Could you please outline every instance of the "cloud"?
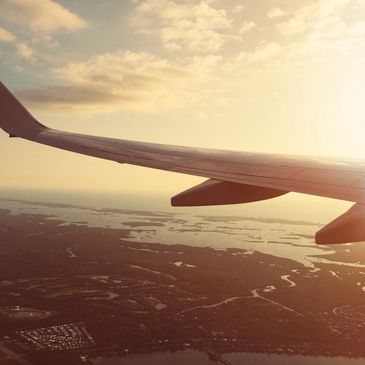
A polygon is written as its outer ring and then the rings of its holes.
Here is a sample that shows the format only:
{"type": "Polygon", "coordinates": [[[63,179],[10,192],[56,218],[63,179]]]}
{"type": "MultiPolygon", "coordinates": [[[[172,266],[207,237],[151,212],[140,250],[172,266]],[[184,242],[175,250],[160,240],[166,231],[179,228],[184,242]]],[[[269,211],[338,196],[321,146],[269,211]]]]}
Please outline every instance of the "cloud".
{"type": "MultiPolygon", "coordinates": [[[[73,31],[84,28],[88,23],[61,5],[54,1],[50,0],[0,0],[0,20],[6,23],[24,28],[33,32],[45,39],[49,39],[53,33],[61,29],[69,31],[73,31]]],[[[0,42],[7,42],[13,44],[17,56],[22,59],[32,62],[36,61],[35,52],[28,43],[21,40],[21,32],[17,37],[12,33],[4,28],[0,27],[0,42]]],[[[34,43],[34,36],[32,40],[34,43]]]]}
{"type": "MultiPolygon", "coordinates": [[[[22,91],[23,100],[38,106],[89,113],[119,110],[129,110],[147,112],[174,107],[189,103],[193,105],[202,104],[208,106],[199,110],[208,110],[213,100],[216,105],[224,103],[228,94],[232,96],[234,88],[239,89],[248,75],[263,74],[272,70],[292,70],[294,65],[308,70],[317,63],[334,63],[337,55],[348,53],[354,39],[362,40],[365,34],[365,23],[359,15],[355,21],[347,20],[351,3],[345,0],[315,0],[293,5],[284,18],[276,14],[278,21],[269,21],[267,17],[270,7],[263,11],[256,23],[235,18],[233,25],[224,10],[217,8],[217,2],[207,0],[198,2],[171,0],[142,0],[135,3],[135,16],[132,23],[139,33],[159,39],[165,48],[177,53],[166,59],[148,53],[123,51],[101,54],[82,61],[69,62],[50,72],[48,86],[22,91]],[[237,43],[230,42],[234,31],[240,39],[237,43]],[[254,29],[252,37],[239,35],[254,29]]],[[[157,46],[156,53],[162,50],[157,46]]]]}
{"type": "Polygon", "coordinates": [[[13,42],[17,39],[16,38],[12,33],[1,27],[0,28],[0,41],[5,42],[13,42]]]}
{"type": "Polygon", "coordinates": [[[244,22],[242,26],[240,28],[239,32],[241,35],[251,30],[256,27],[256,24],[253,22],[244,22]]]}
{"type": "Polygon", "coordinates": [[[282,10],[282,9],[278,7],[275,7],[270,9],[267,15],[269,19],[278,18],[283,16],[287,14],[288,13],[282,10]]]}
{"type": "Polygon", "coordinates": [[[359,49],[363,47],[363,38],[365,34],[365,22],[362,20],[365,15],[364,9],[359,2],[354,2],[350,0],[323,0],[321,1],[312,1],[305,4],[292,11],[292,16],[288,19],[276,25],[277,29],[282,37],[281,43],[290,48],[303,58],[304,55],[318,57],[319,55],[333,57],[350,55],[353,49],[359,49]],[[350,15],[356,13],[356,17],[350,15]]]}
{"type": "Polygon", "coordinates": [[[10,32],[0,27],[0,42],[5,42],[10,43],[14,46],[16,50],[16,54],[21,58],[33,62],[35,61],[35,57],[33,49],[29,47],[26,43],[22,42],[19,42],[15,36],[10,32]]]}
{"type": "Polygon", "coordinates": [[[244,6],[242,4],[238,4],[234,6],[232,10],[232,12],[236,13],[240,13],[244,10],[244,6]]]}
{"type": "Polygon", "coordinates": [[[222,48],[227,38],[227,32],[231,26],[231,21],[228,17],[226,10],[213,7],[211,1],[203,0],[199,2],[191,1],[153,0],[144,0],[137,4],[133,18],[132,23],[139,33],[155,36],[159,38],[165,48],[171,51],[186,50],[186,49],[197,52],[217,52],[222,48]]]}
{"type": "Polygon", "coordinates": [[[241,52],[238,57],[239,61],[247,63],[249,65],[260,63],[260,64],[265,63],[281,56],[285,48],[274,42],[264,42],[256,47],[252,52],[241,52]]]}
{"type": "Polygon", "coordinates": [[[350,0],[324,0],[316,2],[312,2],[304,6],[298,8],[290,19],[278,25],[278,28],[282,35],[292,36],[311,31],[323,32],[330,28],[337,26],[343,22],[339,14],[339,13],[347,4],[348,6],[350,0]]]}
{"type": "Polygon", "coordinates": [[[84,110],[89,112],[108,111],[122,109],[142,111],[152,111],[178,101],[180,93],[186,88],[193,77],[193,71],[168,61],[146,53],[120,52],[109,53],[93,57],[83,62],[76,62],[68,63],[64,67],[53,70],[53,75],[58,81],[58,85],[25,90],[21,91],[18,95],[26,102],[40,106],[67,110],[71,109],[84,110]]]}
{"type": "Polygon", "coordinates": [[[73,31],[81,29],[87,26],[87,22],[61,5],[51,0],[0,0],[0,19],[4,21],[30,30],[36,33],[49,35],[61,29],[69,31],[73,31]]]}
{"type": "Polygon", "coordinates": [[[212,100],[218,105],[222,104],[225,99],[226,87],[222,87],[227,80],[220,75],[221,67],[225,67],[224,58],[216,55],[196,56],[185,59],[180,58],[174,61],[165,59],[143,52],[118,51],[111,53],[101,54],[82,61],[70,62],[59,68],[52,70],[48,76],[49,83],[35,88],[21,90],[16,94],[22,101],[36,109],[65,113],[90,114],[111,112],[120,110],[144,113],[155,113],[173,109],[175,111],[185,106],[193,109],[197,105],[205,110],[209,110],[212,100]]]}
{"type": "Polygon", "coordinates": [[[16,44],[17,55],[22,58],[32,62],[35,61],[35,57],[33,49],[29,47],[26,43],[21,42],[16,44]]]}
{"type": "Polygon", "coordinates": [[[129,102],[133,99],[127,95],[114,95],[97,86],[93,87],[90,85],[59,85],[55,86],[49,86],[24,90],[18,92],[17,95],[23,100],[28,103],[39,105],[41,104],[46,107],[52,107],[66,109],[77,108],[81,106],[85,107],[89,105],[95,105],[95,107],[102,105],[107,105],[117,103],[129,102]]]}

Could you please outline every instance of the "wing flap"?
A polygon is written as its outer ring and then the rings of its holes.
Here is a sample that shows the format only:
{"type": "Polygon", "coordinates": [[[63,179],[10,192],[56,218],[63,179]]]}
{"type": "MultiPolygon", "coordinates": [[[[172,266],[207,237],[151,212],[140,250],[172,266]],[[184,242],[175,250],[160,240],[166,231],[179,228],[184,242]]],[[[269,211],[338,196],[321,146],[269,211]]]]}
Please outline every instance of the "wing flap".
{"type": "Polygon", "coordinates": [[[210,179],[173,197],[171,201],[172,206],[199,206],[220,205],[245,203],[264,200],[280,196],[289,192],[273,189],[224,181],[219,181],[210,179]]]}

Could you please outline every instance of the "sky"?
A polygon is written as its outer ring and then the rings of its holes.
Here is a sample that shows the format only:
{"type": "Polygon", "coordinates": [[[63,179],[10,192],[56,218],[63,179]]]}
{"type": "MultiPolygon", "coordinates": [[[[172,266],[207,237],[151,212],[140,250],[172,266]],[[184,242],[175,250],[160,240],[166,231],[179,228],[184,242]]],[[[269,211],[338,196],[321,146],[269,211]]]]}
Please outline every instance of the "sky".
{"type": "MultiPolygon", "coordinates": [[[[365,158],[365,0],[200,0],[107,0],[0,0],[0,78],[42,123],[54,128],[83,133],[144,141],[258,152],[365,158]]],[[[201,182],[200,178],[118,164],[58,150],[21,140],[9,139],[0,132],[0,188],[30,188],[144,193],[172,195],[201,182]]],[[[343,209],[344,205],[325,202],[330,210],[343,209]]],[[[308,206],[319,204],[319,200],[309,200],[308,206]]],[[[280,198],[290,205],[290,198],[280,198]]]]}

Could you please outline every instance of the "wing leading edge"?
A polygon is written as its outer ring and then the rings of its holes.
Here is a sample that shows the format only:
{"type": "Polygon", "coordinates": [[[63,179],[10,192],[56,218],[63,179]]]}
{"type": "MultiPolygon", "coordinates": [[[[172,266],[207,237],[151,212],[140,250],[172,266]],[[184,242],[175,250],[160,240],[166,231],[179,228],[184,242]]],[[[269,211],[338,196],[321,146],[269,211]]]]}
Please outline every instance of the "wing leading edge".
{"type": "MultiPolygon", "coordinates": [[[[365,203],[365,160],[328,159],[311,157],[262,154],[166,145],[85,135],[54,130],[47,127],[38,122],[0,81],[0,127],[12,137],[20,137],[35,142],[78,153],[113,161],[209,178],[208,181],[172,198],[172,205],[210,205],[239,203],[263,200],[282,195],[290,191],[338,199],[355,202],[360,209],[365,203]]],[[[323,235],[315,237],[318,243],[337,243],[338,239],[334,239],[331,235],[333,225],[329,224],[323,235]]],[[[357,228],[357,235],[341,234],[341,242],[365,240],[365,229],[362,235],[357,228]]],[[[356,223],[358,227],[359,213],[365,220],[365,210],[356,209],[356,223]]],[[[351,230],[351,218],[346,217],[346,230],[351,230]]],[[[335,237],[339,226],[336,219],[335,237]]]]}

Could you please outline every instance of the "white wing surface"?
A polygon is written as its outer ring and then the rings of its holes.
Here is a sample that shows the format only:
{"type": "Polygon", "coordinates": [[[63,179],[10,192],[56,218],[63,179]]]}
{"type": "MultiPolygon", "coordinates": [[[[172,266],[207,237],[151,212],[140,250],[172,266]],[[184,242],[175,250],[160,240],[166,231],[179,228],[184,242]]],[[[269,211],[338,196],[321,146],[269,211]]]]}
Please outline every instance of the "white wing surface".
{"type": "MultiPolygon", "coordinates": [[[[365,160],[357,160],[262,154],[157,144],[77,134],[50,129],[39,123],[20,103],[1,82],[0,84],[0,127],[12,137],[19,137],[43,144],[91,156],[115,161],[119,163],[125,163],[204,177],[210,180],[172,198],[172,205],[208,205],[241,203],[262,200],[278,196],[292,191],[355,202],[361,208],[365,201],[365,160]]],[[[344,235],[341,229],[341,235],[333,233],[343,223],[342,216],[316,234],[317,243],[333,243],[365,240],[365,229],[363,224],[355,224],[359,218],[365,218],[364,209],[356,209],[356,218],[350,218],[350,228],[346,228],[349,232],[344,235]],[[335,223],[335,227],[329,227],[335,223]]],[[[348,214],[343,218],[349,221],[348,214]]],[[[352,210],[350,216],[354,215],[352,210]]]]}

